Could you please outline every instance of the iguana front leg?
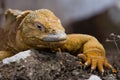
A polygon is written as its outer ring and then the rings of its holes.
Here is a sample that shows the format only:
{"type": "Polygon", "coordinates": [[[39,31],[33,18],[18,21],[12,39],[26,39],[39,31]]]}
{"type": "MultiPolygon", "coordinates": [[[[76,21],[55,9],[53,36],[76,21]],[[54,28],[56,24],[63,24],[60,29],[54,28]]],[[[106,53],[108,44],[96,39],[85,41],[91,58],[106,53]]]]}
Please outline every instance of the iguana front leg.
{"type": "Polygon", "coordinates": [[[116,70],[111,66],[107,60],[105,55],[105,51],[103,47],[98,41],[97,39],[93,37],[88,35],[78,34],[70,34],[72,35],[68,35],[66,44],[64,45],[63,49],[64,49],[72,53],[76,52],[76,51],[81,53],[81,52],[84,54],[78,54],[78,57],[83,59],[85,63],[83,64],[86,66],[91,66],[91,69],[92,71],[96,69],[97,67],[98,69],[101,73],[104,73],[104,69],[103,65],[104,66],[111,69],[113,71],[111,72],[116,72],[116,70]]]}
{"type": "Polygon", "coordinates": [[[14,55],[14,54],[9,51],[0,51],[0,61],[3,60],[3,59],[14,55]]]}
{"type": "Polygon", "coordinates": [[[104,68],[103,67],[104,65],[107,69],[108,68],[112,70],[112,72],[116,72],[116,71],[112,66],[107,60],[105,55],[105,51],[103,47],[98,41],[96,38],[92,37],[91,36],[88,40],[88,41],[85,42],[83,46],[83,54],[78,54],[78,57],[83,59],[85,62],[85,66],[87,66],[91,65],[91,71],[95,70],[96,68],[97,67],[100,72],[103,73],[104,73],[104,68]]]}
{"type": "Polygon", "coordinates": [[[82,53],[84,54],[78,54],[78,57],[83,59],[85,61],[84,66],[86,67],[91,65],[91,71],[95,70],[97,67],[98,69],[101,73],[104,73],[104,69],[103,66],[105,66],[107,68],[111,69],[113,73],[116,73],[117,72],[107,60],[106,57],[100,56],[102,55],[96,55],[99,53],[92,51],[94,52],[84,53],[86,54],[82,53]]]}

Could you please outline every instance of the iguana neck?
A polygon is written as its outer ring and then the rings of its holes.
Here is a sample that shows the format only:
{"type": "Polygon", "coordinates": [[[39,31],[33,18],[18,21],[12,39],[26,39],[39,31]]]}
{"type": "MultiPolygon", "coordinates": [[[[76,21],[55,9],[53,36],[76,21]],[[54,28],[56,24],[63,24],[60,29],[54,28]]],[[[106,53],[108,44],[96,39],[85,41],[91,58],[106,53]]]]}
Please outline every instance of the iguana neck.
{"type": "Polygon", "coordinates": [[[24,43],[21,32],[20,31],[19,29],[16,34],[16,40],[15,38],[17,50],[20,51],[22,51],[32,48],[30,47],[24,43]]]}
{"type": "Polygon", "coordinates": [[[13,51],[11,52],[15,53],[19,51],[21,51],[21,49],[24,50],[21,48],[24,48],[20,46],[24,44],[18,39],[16,40],[17,35],[18,37],[18,27],[20,23],[21,22],[16,22],[16,21],[12,23],[7,22],[5,26],[4,24],[4,26],[1,30],[0,35],[0,40],[1,38],[0,43],[0,47],[1,45],[0,50],[4,50],[13,51]]]}
{"type": "Polygon", "coordinates": [[[3,50],[14,50],[14,48],[13,48],[15,45],[15,41],[16,31],[12,30],[8,31],[6,31],[3,29],[1,29],[0,36],[0,40],[1,38],[0,43],[0,47],[1,45],[0,49],[3,50]]]}

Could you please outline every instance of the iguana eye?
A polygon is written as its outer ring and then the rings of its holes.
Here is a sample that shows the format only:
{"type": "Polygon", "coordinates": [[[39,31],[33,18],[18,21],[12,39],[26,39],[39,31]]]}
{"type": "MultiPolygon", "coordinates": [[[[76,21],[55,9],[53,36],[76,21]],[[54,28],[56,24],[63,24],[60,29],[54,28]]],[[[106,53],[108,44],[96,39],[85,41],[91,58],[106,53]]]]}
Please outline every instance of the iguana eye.
{"type": "Polygon", "coordinates": [[[37,23],[35,23],[35,27],[39,29],[41,31],[45,31],[45,29],[41,24],[37,23]]]}

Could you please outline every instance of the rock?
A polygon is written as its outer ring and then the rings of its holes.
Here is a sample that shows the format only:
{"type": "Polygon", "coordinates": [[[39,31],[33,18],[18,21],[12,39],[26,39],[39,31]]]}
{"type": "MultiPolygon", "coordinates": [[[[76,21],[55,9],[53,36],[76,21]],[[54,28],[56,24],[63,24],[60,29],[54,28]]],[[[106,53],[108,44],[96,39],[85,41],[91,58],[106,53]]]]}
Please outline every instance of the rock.
{"type": "Polygon", "coordinates": [[[93,75],[91,75],[89,79],[87,80],[103,80],[98,77],[99,76],[93,75]]]}
{"type": "MultiPolygon", "coordinates": [[[[21,53],[16,54],[13,58],[13,56],[9,58],[5,59],[4,60],[0,62],[0,80],[82,80],[89,79],[92,74],[91,72],[90,74],[90,69],[83,69],[83,66],[79,65],[79,59],[76,57],[68,53],[64,52],[60,53],[61,52],[49,52],[33,50],[29,50],[21,53]]],[[[104,78],[109,79],[109,76],[111,79],[110,72],[108,76],[107,73],[104,78]]],[[[99,71],[95,71],[94,74],[95,74],[102,78],[98,72],[99,71]]],[[[113,76],[111,77],[116,78],[116,76],[113,76]]]]}

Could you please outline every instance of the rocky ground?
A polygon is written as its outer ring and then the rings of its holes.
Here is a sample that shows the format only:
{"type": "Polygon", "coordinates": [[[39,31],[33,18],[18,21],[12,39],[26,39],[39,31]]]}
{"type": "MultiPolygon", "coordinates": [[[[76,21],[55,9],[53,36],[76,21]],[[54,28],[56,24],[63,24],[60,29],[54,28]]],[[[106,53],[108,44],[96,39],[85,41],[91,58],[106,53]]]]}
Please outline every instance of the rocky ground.
{"type": "MultiPolygon", "coordinates": [[[[85,69],[84,70],[83,66],[78,64],[79,63],[79,59],[77,57],[73,56],[68,53],[62,52],[64,53],[56,53],[41,51],[32,50],[32,52],[30,52],[27,54],[25,54],[29,57],[25,57],[21,59],[19,57],[15,58],[20,60],[15,60],[15,59],[10,62],[9,61],[11,60],[4,60],[0,62],[0,80],[89,80],[87,79],[92,80],[92,79],[90,79],[89,79],[92,74],[99,76],[102,80],[120,80],[120,57],[119,59],[120,54],[115,53],[115,54],[108,53],[107,57],[111,64],[114,65],[115,68],[117,68],[118,72],[117,74],[112,74],[111,71],[106,69],[106,71],[104,75],[103,76],[97,71],[93,71],[95,72],[91,73],[89,68],[85,69]]],[[[97,79],[93,79],[93,80],[95,80],[97,79]]],[[[21,55],[24,56],[26,55],[21,55]]]]}

